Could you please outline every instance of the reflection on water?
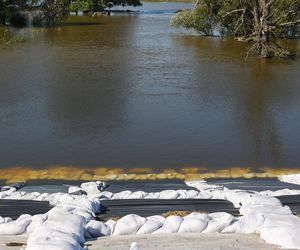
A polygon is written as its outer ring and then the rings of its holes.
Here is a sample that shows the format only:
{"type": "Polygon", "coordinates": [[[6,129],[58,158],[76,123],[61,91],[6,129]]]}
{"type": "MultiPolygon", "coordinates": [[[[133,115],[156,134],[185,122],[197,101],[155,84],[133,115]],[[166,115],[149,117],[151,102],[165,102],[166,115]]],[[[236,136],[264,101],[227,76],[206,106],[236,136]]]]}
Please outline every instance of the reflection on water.
{"type": "MultiPolygon", "coordinates": [[[[229,39],[203,38],[189,35],[186,31],[174,29],[169,26],[170,10],[188,8],[190,4],[148,3],[144,8],[150,10],[150,14],[118,15],[107,17],[73,17],[62,27],[54,29],[28,29],[20,30],[27,38],[27,42],[13,46],[9,49],[0,49],[0,167],[4,169],[17,166],[26,166],[37,170],[52,166],[76,166],[82,169],[71,170],[73,177],[87,179],[96,175],[90,168],[95,167],[145,168],[150,167],[151,172],[173,172],[174,177],[183,178],[182,168],[188,166],[207,167],[200,174],[208,173],[220,175],[226,167],[231,176],[234,171],[249,176],[263,167],[281,168],[298,169],[300,161],[298,150],[300,145],[300,112],[299,61],[265,61],[255,58],[243,61],[247,50],[244,43],[238,43],[229,39]],[[240,166],[242,170],[231,170],[232,166],[240,166]],[[152,10],[165,9],[162,14],[152,10]]],[[[47,174],[30,169],[26,173],[37,178],[46,178],[47,174]]],[[[291,46],[300,47],[299,42],[293,40],[291,46]]],[[[60,173],[57,168],[48,175],[56,175],[60,173]]],[[[123,169],[120,174],[126,174],[123,169]]]]}

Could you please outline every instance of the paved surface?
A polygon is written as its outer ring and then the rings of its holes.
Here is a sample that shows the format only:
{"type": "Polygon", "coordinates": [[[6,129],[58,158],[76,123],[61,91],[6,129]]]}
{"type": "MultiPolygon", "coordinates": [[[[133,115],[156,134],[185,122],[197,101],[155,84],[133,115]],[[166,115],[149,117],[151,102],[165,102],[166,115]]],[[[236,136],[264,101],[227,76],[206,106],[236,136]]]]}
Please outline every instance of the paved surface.
{"type": "Polygon", "coordinates": [[[132,242],[136,242],[139,250],[211,250],[230,250],[234,249],[247,250],[257,249],[262,250],[280,249],[276,246],[267,244],[260,239],[257,235],[223,234],[168,234],[166,235],[144,235],[122,236],[114,236],[99,238],[95,241],[87,242],[88,246],[88,250],[129,250],[132,242]]]}
{"type": "Polygon", "coordinates": [[[8,235],[0,235],[0,250],[16,250],[25,249],[27,241],[27,236],[23,235],[12,235],[14,236],[8,235]]]}

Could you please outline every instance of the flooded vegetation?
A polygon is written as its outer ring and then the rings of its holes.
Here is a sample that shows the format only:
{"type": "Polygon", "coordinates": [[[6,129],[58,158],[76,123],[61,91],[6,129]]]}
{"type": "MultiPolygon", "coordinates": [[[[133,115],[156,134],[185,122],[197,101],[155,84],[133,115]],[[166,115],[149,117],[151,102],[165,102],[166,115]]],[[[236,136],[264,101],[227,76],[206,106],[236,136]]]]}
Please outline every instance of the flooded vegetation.
{"type": "MultiPolygon", "coordinates": [[[[192,3],[145,3],[138,14],[117,14],[109,16],[88,17],[84,16],[70,17],[62,26],[55,28],[26,28],[14,30],[18,37],[23,37],[25,42],[13,44],[9,50],[0,45],[0,174],[2,179],[13,181],[28,179],[58,178],[71,179],[110,179],[117,175],[122,179],[175,178],[184,179],[189,174],[196,176],[227,177],[273,177],[286,172],[293,173],[299,170],[300,158],[299,152],[300,144],[300,109],[299,60],[263,60],[253,56],[244,62],[249,47],[232,39],[198,37],[193,32],[170,27],[170,19],[177,10],[192,8],[192,3]],[[181,169],[192,166],[198,169],[188,174],[181,169]],[[97,174],[101,165],[105,171],[97,174]]],[[[300,48],[299,40],[290,40],[287,45],[295,51],[300,48]]]]}

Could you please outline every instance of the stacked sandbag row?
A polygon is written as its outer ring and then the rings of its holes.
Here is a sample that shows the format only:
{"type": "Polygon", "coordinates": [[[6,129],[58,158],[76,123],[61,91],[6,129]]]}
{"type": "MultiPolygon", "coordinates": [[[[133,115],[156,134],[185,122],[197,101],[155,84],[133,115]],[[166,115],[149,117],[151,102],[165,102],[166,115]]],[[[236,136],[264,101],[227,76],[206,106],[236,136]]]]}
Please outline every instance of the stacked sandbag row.
{"type": "Polygon", "coordinates": [[[0,199],[26,200],[49,201],[53,205],[64,203],[68,201],[73,201],[79,199],[83,197],[93,198],[97,198],[101,196],[102,191],[106,183],[98,181],[94,182],[90,182],[82,183],[80,187],[73,186],[69,188],[69,193],[64,193],[60,192],[54,193],[27,192],[23,191],[17,191],[16,187],[11,187],[4,191],[0,191],[0,199]]]}
{"type": "Polygon", "coordinates": [[[115,199],[113,200],[122,199],[209,199],[212,197],[210,193],[206,192],[200,192],[196,190],[185,190],[181,189],[179,190],[166,190],[159,192],[153,192],[135,191],[133,192],[129,190],[122,191],[117,193],[114,193],[106,191],[102,192],[100,197],[98,197],[102,200],[115,199]]]}
{"type": "MultiPolygon", "coordinates": [[[[262,239],[264,239],[267,243],[279,245],[285,248],[300,249],[300,218],[293,215],[289,207],[283,206],[277,198],[273,197],[268,194],[273,192],[255,192],[240,190],[231,190],[222,186],[210,185],[203,181],[195,181],[191,182],[187,182],[187,184],[198,189],[201,193],[201,191],[209,192],[214,199],[224,199],[233,203],[235,207],[239,208],[242,216],[228,227],[223,230],[223,232],[230,233],[258,233],[262,239]]],[[[288,192],[284,189],[281,193],[285,194],[288,192]]],[[[275,193],[279,194],[281,192],[274,192],[275,193]]]]}
{"type": "Polygon", "coordinates": [[[47,213],[47,219],[33,230],[29,236],[27,243],[27,250],[36,250],[44,248],[48,250],[82,250],[85,240],[84,234],[85,226],[90,220],[94,218],[94,214],[99,210],[100,204],[96,200],[84,199],[64,203],[56,206],[47,213]]]}
{"type": "MultiPolygon", "coordinates": [[[[26,250],[39,250],[43,249],[52,250],[82,250],[85,240],[85,225],[91,220],[95,218],[95,213],[99,212],[100,204],[97,198],[92,198],[86,195],[73,195],[64,193],[42,194],[35,192],[28,192],[18,191],[14,188],[10,188],[0,193],[0,197],[4,199],[12,199],[47,200],[56,205],[55,207],[45,214],[30,216],[32,215],[23,215],[13,222],[9,217],[4,218],[0,217],[0,235],[16,235],[25,234],[29,235],[26,250]]],[[[94,195],[97,193],[101,195],[102,186],[102,182],[92,182],[88,183],[83,183],[81,188],[94,195]]]]}
{"type": "Polygon", "coordinates": [[[221,232],[238,219],[227,213],[222,212],[207,214],[197,213],[195,212],[183,217],[175,215],[168,216],[167,218],[158,215],[145,218],[134,214],[127,215],[118,220],[119,221],[109,220],[106,223],[94,220],[87,223],[86,228],[87,232],[91,238],[94,238],[102,236],[117,235],[148,234],[180,233],[212,233],[221,232]]]}

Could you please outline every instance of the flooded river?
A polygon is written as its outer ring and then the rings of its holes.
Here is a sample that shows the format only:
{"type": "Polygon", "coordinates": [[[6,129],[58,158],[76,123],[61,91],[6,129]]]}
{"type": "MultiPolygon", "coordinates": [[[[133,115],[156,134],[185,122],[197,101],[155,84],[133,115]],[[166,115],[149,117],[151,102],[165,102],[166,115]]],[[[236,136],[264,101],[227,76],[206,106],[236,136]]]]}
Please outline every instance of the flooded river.
{"type": "MultiPolygon", "coordinates": [[[[254,57],[245,62],[247,46],[229,39],[199,37],[186,31],[169,27],[170,18],[176,10],[189,8],[192,4],[168,3],[145,3],[141,13],[100,17],[71,17],[63,27],[52,29],[27,28],[15,31],[26,38],[24,42],[0,49],[0,168],[23,167],[42,169],[52,166],[71,166],[86,169],[97,167],[130,169],[145,168],[145,172],[162,172],[167,169],[179,170],[185,167],[205,167],[207,172],[235,167],[258,169],[265,167],[276,169],[286,168],[300,170],[300,60],[289,61],[263,60],[254,57]]],[[[292,46],[300,48],[300,42],[293,41],[292,46]]]]}

